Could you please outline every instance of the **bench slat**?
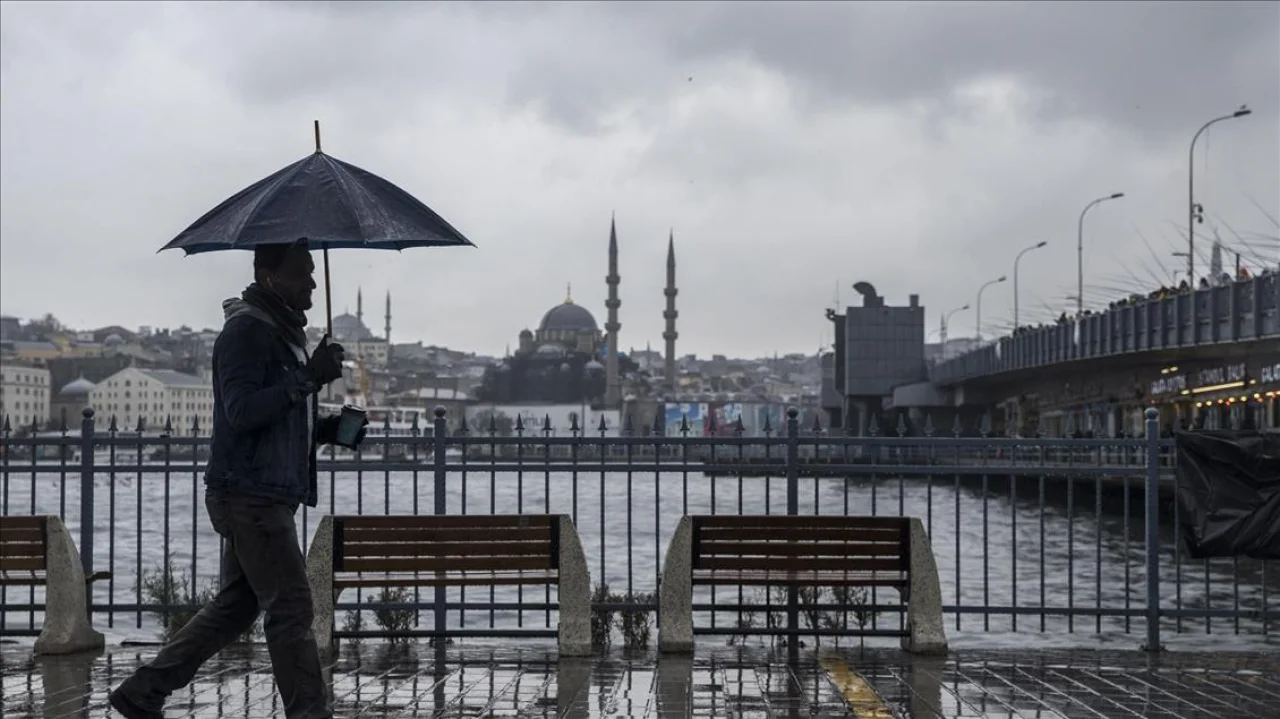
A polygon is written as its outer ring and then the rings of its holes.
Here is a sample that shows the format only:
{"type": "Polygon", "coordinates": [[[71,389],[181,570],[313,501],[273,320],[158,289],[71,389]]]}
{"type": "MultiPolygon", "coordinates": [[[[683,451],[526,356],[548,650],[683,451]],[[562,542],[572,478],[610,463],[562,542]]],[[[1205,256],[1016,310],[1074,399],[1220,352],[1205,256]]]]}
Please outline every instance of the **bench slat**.
{"type": "Polygon", "coordinates": [[[356,558],[349,559],[344,557],[338,571],[347,572],[373,571],[380,572],[447,571],[454,570],[485,571],[514,570],[545,570],[553,568],[551,558],[546,556],[534,557],[519,556],[465,557],[434,557],[356,558]]]}
{"type": "Polygon", "coordinates": [[[46,569],[45,556],[42,554],[37,556],[4,557],[0,559],[0,570],[7,571],[42,571],[46,569]]]}
{"type": "Polygon", "coordinates": [[[365,528],[396,528],[400,527],[455,528],[469,527],[478,528],[505,527],[551,527],[555,519],[555,515],[436,515],[416,516],[394,515],[347,515],[335,517],[346,529],[365,528]]]}
{"type": "Polygon", "coordinates": [[[473,574],[458,572],[446,572],[438,574],[380,574],[376,576],[341,574],[335,576],[333,585],[335,589],[375,587],[401,587],[445,585],[452,586],[484,586],[503,585],[508,586],[534,584],[554,584],[558,582],[558,572],[554,570],[536,570],[519,572],[484,572],[473,574]]]}
{"type": "Polygon", "coordinates": [[[375,528],[353,527],[348,524],[343,527],[343,541],[348,543],[352,542],[401,541],[443,542],[452,541],[464,542],[469,541],[519,541],[546,540],[550,535],[550,527],[424,527],[420,526],[375,528]]]}
{"type": "Polygon", "coordinates": [[[694,570],[691,581],[696,585],[737,586],[785,586],[790,585],[906,587],[911,583],[907,574],[900,572],[843,572],[821,571],[742,571],[720,570],[709,572],[694,570]]]}
{"type": "Polygon", "coordinates": [[[852,517],[841,515],[752,515],[748,516],[730,515],[696,515],[691,517],[694,528],[727,526],[732,527],[778,528],[780,529],[798,527],[813,528],[867,528],[900,529],[909,526],[909,520],[901,517],[852,517]]]}
{"type": "Polygon", "coordinates": [[[45,553],[45,543],[41,541],[9,541],[6,536],[6,541],[0,542],[0,558],[9,557],[20,557],[43,556],[45,553]]]}
{"type": "Polygon", "coordinates": [[[889,557],[902,558],[909,557],[909,550],[899,542],[868,542],[842,543],[809,541],[805,542],[749,541],[734,542],[704,541],[699,544],[699,556],[704,557],[723,555],[730,557],[752,556],[773,557],[889,557]]]}
{"type": "Polygon", "coordinates": [[[846,572],[873,571],[901,571],[907,568],[907,562],[899,559],[861,558],[796,557],[702,557],[696,558],[694,569],[717,570],[812,571],[816,570],[846,572]]]}
{"type": "MultiPolygon", "coordinates": [[[[816,541],[906,541],[906,532],[903,528],[831,527],[820,528],[804,527],[790,527],[786,528],[768,528],[769,538],[790,539],[799,538],[816,541]]],[[[762,528],[756,527],[718,527],[702,527],[695,530],[701,541],[716,540],[760,540],[762,528]]]]}
{"type": "Polygon", "coordinates": [[[0,515],[0,534],[6,534],[10,530],[34,529],[43,531],[46,519],[44,516],[21,515],[0,515]]]}
{"type": "Polygon", "coordinates": [[[455,542],[446,541],[436,542],[426,541],[386,542],[353,542],[347,537],[342,550],[344,559],[392,557],[465,557],[550,556],[551,542],[546,537],[539,541],[455,542]]]}

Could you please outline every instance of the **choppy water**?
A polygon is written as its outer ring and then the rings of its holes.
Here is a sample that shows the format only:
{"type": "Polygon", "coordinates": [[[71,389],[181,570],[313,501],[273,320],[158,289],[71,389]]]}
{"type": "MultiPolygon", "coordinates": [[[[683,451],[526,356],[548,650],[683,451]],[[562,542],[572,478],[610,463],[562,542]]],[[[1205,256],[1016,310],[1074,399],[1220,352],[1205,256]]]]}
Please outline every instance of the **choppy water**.
{"type": "MultiPolygon", "coordinates": [[[[1005,486],[958,485],[950,480],[890,479],[875,480],[800,479],[800,513],[914,515],[926,520],[938,566],[945,604],[967,609],[988,606],[1109,608],[1141,610],[1147,601],[1141,496],[1134,494],[1126,521],[1124,495],[1097,498],[1090,492],[1074,491],[1070,510],[1060,480],[1045,479],[1048,498],[1042,506],[1038,480],[1018,482],[1015,499],[1005,486]]],[[[782,478],[708,478],[697,472],[580,474],[527,472],[449,474],[445,508],[451,513],[555,512],[573,515],[595,583],[605,580],[614,592],[652,592],[656,588],[660,558],[681,514],[785,512],[785,482],[782,478]]],[[[115,579],[95,585],[95,602],[138,603],[137,568],[157,569],[169,551],[179,571],[193,571],[201,584],[216,582],[219,542],[206,517],[202,484],[195,473],[100,473],[95,483],[95,568],[113,571],[115,579]]],[[[1162,527],[1160,599],[1164,608],[1261,610],[1280,609],[1280,567],[1244,560],[1193,561],[1176,555],[1171,526],[1162,527]]],[[[1143,618],[1023,615],[1013,618],[960,612],[947,615],[947,632],[956,646],[1048,646],[1106,644],[1139,646],[1146,638],[1143,618]]],[[[300,534],[308,542],[321,513],[430,513],[433,506],[432,473],[343,472],[322,476],[319,508],[298,513],[300,534]]],[[[0,475],[4,513],[59,513],[79,541],[79,475],[0,475]]],[[[1166,645],[1249,649],[1280,647],[1280,627],[1252,620],[1190,618],[1164,621],[1166,645]]],[[[97,617],[95,624],[118,638],[155,639],[156,618],[129,612],[97,617]]],[[[40,593],[11,588],[3,594],[6,605],[40,601],[40,593]]],[[[467,626],[488,626],[490,612],[468,611],[467,626]]],[[[8,611],[6,625],[26,626],[30,613],[8,611]]],[[[524,611],[524,626],[543,624],[545,611],[524,611]]],[[[887,613],[875,619],[879,628],[897,628],[899,616],[887,613]]],[[[525,601],[546,602],[544,589],[524,589],[525,601]]],[[[897,603],[896,592],[879,591],[874,603],[897,603]]],[[[716,599],[738,602],[738,590],[719,589],[716,599]]],[[[490,591],[470,588],[469,600],[489,599],[490,591]]],[[[514,613],[496,612],[499,626],[515,621],[514,613]]],[[[516,599],[515,589],[495,592],[498,601],[516,599]]]]}

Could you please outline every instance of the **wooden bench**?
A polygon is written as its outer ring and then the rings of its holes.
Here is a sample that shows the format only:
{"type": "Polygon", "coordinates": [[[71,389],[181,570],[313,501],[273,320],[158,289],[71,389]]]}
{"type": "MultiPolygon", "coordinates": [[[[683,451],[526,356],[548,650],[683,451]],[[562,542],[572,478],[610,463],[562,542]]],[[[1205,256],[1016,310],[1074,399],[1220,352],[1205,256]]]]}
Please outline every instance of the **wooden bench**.
{"type": "Polygon", "coordinates": [[[660,586],[659,649],[668,652],[693,651],[692,595],[693,585],[789,587],[812,586],[824,587],[843,586],[884,587],[898,590],[907,604],[907,627],[903,635],[903,648],[921,654],[946,653],[946,641],[941,614],[941,595],[936,566],[923,524],[916,518],[842,516],[726,515],[683,516],[668,548],[660,586]]]}
{"type": "Polygon", "coordinates": [[[566,515],[431,515],[423,516],[327,516],[322,519],[308,551],[308,572],[315,608],[314,632],[321,650],[332,650],[335,603],[343,589],[360,588],[436,586],[556,585],[558,593],[558,647],[563,656],[582,656],[592,654],[590,622],[590,579],[583,550],[571,518],[566,515]]]}
{"type": "MultiPolygon", "coordinates": [[[[45,590],[45,608],[42,628],[34,647],[35,654],[65,654],[100,649],[104,646],[104,636],[91,627],[88,610],[88,583],[84,575],[79,554],[62,521],[55,515],[0,516],[0,586],[43,586],[45,590]]],[[[94,574],[91,580],[107,577],[107,573],[94,574]]]]}

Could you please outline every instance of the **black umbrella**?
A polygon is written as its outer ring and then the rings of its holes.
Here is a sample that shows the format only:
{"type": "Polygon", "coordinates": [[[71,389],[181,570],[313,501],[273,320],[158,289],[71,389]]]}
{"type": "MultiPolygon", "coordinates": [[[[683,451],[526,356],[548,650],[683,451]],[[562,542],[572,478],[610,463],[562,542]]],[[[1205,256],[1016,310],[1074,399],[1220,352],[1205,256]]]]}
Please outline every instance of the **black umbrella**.
{"type": "Polygon", "coordinates": [[[218,205],[160,249],[178,248],[189,254],[232,249],[251,250],[260,245],[291,244],[304,238],[312,248],[318,246],[323,250],[327,331],[332,335],[332,315],[328,252],[329,248],[355,248],[397,250],[414,247],[475,245],[423,203],[385,179],[321,152],[319,122],[315,122],[315,153],[252,184],[218,205]]]}

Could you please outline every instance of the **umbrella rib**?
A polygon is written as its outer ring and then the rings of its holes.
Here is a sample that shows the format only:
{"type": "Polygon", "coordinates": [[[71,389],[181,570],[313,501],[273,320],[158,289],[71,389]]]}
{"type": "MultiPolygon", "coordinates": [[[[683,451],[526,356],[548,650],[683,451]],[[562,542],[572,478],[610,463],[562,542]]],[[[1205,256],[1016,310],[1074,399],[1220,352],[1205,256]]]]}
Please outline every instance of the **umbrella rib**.
{"type": "Polygon", "coordinates": [[[352,217],[362,236],[359,241],[362,246],[366,244],[363,239],[364,228],[359,215],[352,203],[349,190],[349,178],[342,167],[336,162],[326,156],[326,168],[339,186],[339,191],[337,195],[352,217]]]}
{"type": "MultiPolygon", "coordinates": [[[[287,180],[291,180],[298,173],[302,166],[309,158],[304,158],[286,169],[279,174],[275,182],[261,192],[254,198],[252,206],[245,216],[245,225],[249,224],[260,208],[268,198],[273,199],[287,180]]],[[[236,249],[240,246],[238,241],[243,235],[243,225],[241,231],[234,235],[231,242],[231,247],[236,249]]]]}

